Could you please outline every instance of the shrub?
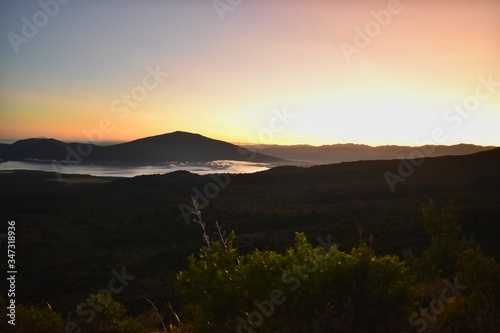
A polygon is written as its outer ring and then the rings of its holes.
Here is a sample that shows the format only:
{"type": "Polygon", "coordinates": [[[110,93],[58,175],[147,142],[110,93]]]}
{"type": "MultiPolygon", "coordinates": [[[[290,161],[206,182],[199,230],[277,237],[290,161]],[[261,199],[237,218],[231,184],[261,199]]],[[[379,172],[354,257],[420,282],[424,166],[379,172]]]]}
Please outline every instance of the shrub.
{"type": "Polygon", "coordinates": [[[62,317],[48,308],[40,308],[33,306],[18,305],[16,308],[16,322],[15,331],[18,333],[36,333],[59,332],[64,332],[64,323],[62,317]]]}
{"type": "MultiPolygon", "coordinates": [[[[458,221],[456,208],[452,202],[444,208],[438,209],[431,199],[429,205],[423,207],[424,225],[431,239],[431,245],[423,254],[421,258],[415,258],[411,254],[407,256],[407,261],[419,278],[417,286],[420,303],[420,309],[428,309],[433,299],[436,305],[442,297],[442,292],[451,288],[442,281],[449,280],[458,285],[463,289],[454,294],[451,301],[441,303],[445,306],[436,313],[431,312],[431,319],[421,319],[419,326],[429,332],[494,332],[500,325],[500,265],[492,258],[485,257],[479,246],[475,245],[473,241],[465,239],[458,221]]],[[[423,318],[421,310],[417,312],[416,318],[423,318]]],[[[413,325],[417,326],[417,320],[412,320],[413,325]]]]}
{"type": "Polygon", "coordinates": [[[77,313],[86,314],[82,316],[76,321],[82,333],[145,333],[146,331],[144,327],[135,319],[127,316],[125,307],[107,295],[99,294],[92,294],[87,302],[79,305],[77,309],[77,313]],[[92,302],[92,308],[88,305],[92,302]]]}
{"type": "Polygon", "coordinates": [[[309,332],[320,329],[328,331],[349,332],[364,331],[385,332],[400,326],[414,306],[414,278],[404,263],[394,256],[378,257],[364,243],[347,254],[335,248],[314,248],[302,233],[297,233],[294,246],[281,254],[270,251],[262,252],[258,250],[244,256],[238,254],[232,245],[234,234],[230,236],[226,248],[220,243],[212,243],[210,248],[202,251],[199,258],[191,257],[188,269],[178,274],[177,283],[184,304],[182,314],[192,326],[194,332],[212,332],[245,331],[274,332],[278,331],[309,332]]]}

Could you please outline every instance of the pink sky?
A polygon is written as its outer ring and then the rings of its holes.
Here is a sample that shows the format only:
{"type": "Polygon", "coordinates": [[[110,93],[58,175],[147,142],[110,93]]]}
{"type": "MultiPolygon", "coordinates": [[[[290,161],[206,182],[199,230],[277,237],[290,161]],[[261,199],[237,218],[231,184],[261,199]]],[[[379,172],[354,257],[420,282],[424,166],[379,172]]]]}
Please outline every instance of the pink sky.
{"type": "MultiPolygon", "coordinates": [[[[194,132],[232,142],[329,144],[343,142],[416,145],[429,137],[435,128],[442,128],[446,134],[445,144],[464,142],[488,145],[500,145],[500,82],[500,39],[500,1],[339,1],[303,0],[281,1],[246,0],[220,17],[209,1],[146,2],[68,3],[26,44],[20,44],[16,54],[8,37],[1,40],[0,119],[0,138],[53,137],[63,140],[85,138],[85,133],[101,131],[103,140],[127,140],[179,130],[194,132]],[[111,105],[143,84],[148,73],[147,68],[158,68],[169,74],[124,116],[111,105]],[[493,90],[471,112],[451,112],[455,106],[472,101],[481,82],[480,78],[492,81],[493,90]],[[265,138],[260,134],[269,129],[276,110],[285,110],[295,118],[265,138]],[[365,30],[368,25],[378,29],[362,48],[355,44],[356,29],[365,30]],[[376,23],[372,12],[387,13],[393,10],[387,24],[376,23]],[[357,53],[346,58],[340,46],[348,44],[358,48],[357,53]],[[100,129],[103,119],[109,119],[107,131],[100,129]]],[[[35,4],[1,4],[2,32],[21,34],[23,16],[30,18],[41,9],[35,4]]]]}

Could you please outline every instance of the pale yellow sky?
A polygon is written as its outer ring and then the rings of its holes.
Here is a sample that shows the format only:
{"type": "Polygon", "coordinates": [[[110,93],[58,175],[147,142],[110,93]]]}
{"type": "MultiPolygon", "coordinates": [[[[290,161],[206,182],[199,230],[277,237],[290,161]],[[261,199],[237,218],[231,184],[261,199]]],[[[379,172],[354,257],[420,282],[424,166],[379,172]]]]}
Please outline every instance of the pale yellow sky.
{"type": "MultiPolygon", "coordinates": [[[[2,38],[0,51],[0,138],[52,137],[63,140],[74,139],[83,140],[90,133],[103,140],[127,140],[181,130],[233,142],[293,144],[305,143],[318,145],[350,142],[374,145],[388,144],[413,145],[430,137],[434,128],[442,128],[446,134],[445,145],[463,142],[487,145],[500,145],[500,39],[500,2],[491,0],[401,1],[278,1],[248,0],[222,15],[223,22],[211,2],[202,1],[144,2],[72,3],[63,8],[27,42],[14,47],[9,38],[2,38]],[[276,110],[285,110],[291,117],[280,124],[276,119],[276,110]],[[341,45],[346,45],[357,50],[346,57],[341,45]],[[366,36],[357,36],[361,30],[366,36]]],[[[23,16],[30,17],[41,9],[35,4],[0,5],[2,16],[1,30],[22,36],[23,16]]]]}

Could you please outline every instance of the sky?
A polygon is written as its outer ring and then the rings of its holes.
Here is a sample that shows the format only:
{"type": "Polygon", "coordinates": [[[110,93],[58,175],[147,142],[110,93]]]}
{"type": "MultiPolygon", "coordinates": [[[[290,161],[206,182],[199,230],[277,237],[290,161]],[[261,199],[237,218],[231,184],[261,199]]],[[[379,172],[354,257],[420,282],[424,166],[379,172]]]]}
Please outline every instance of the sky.
{"type": "Polygon", "coordinates": [[[342,143],[411,145],[467,143],[500,146],[500,0],[393,0],[389,1],[369,0],[350,1],[330,0],[143,0],[139,1],[123,0],[3,0],[0,5],[0,140],[45,137],[68,141],[125,141],[181,130],[235,143],[320,145],[342,143]]]}

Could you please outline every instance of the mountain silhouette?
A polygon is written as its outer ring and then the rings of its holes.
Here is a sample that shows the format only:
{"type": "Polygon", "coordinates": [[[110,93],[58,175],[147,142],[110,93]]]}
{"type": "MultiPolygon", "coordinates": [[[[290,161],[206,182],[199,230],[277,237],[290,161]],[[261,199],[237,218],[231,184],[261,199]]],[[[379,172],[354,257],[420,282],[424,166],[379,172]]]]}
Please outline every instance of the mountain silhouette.
{"type": "Polygon", "coordinates": [[[108,146],[103,146],[87,143],[66,143],[53,139],[31,139],[21,140],[8,145],[0,145],[0,159],[8,161],[56,161],[70,163],[117,165],[151,165],[169,162],[206,162],[220,160],[246,161],[260,163],[282,163],[286,160],[262,154],[257,153],[230,143],[205,137],[198,134],[177,131],[172,133],[144,138],[125,143],[108,146]]]}
{"type": "Polygon", "coordinates": [[[275,145],[245,145],[241,146],[191,133],[178,131],[170,133],[138,139],[130,142],[104,146],[87,143],[67,143],[53,139],[37,138],[21,140],[10,144],[0,144],[0,161],[50,162],[54,161],[73,164],[92,164],[121,166],[132,165],[136,166],[155,165],[171,162],[206,162],[222,160],[244,161],[277,165],[313,165],[368,160],[381,160],[402,159],[422,156],[423,151],[430,157],[453,155],[465,155],[488,150],[495,148],[466,144],[447,146],[440,145],[416,147],[391,145],[374,147],[366,145],[354,144],[344,144],[326,145],[317,147],[306,145],[283,146],[275,145]]]}
{"type": "Polygon", "coordinates": [[[465,155],[497,148],[493,146],[481,146],[469,144],[459,144],[450,146],[438,145],[428,145],[419,147],[390,145],[378,146],[373,146],[357,144],[335,144],[333,145],[324,145],[320,146],[300,145],[285,146],[281,145],[244,145],[245,148],[259,151],[259,152],[288,160],[299,161],[304,165],[312,165],[325,164],[366,160],[385,160],[407,158],[421,154],[419,151],[424,152],[427,157],[434,157],[450,155],[465,155]]]}

